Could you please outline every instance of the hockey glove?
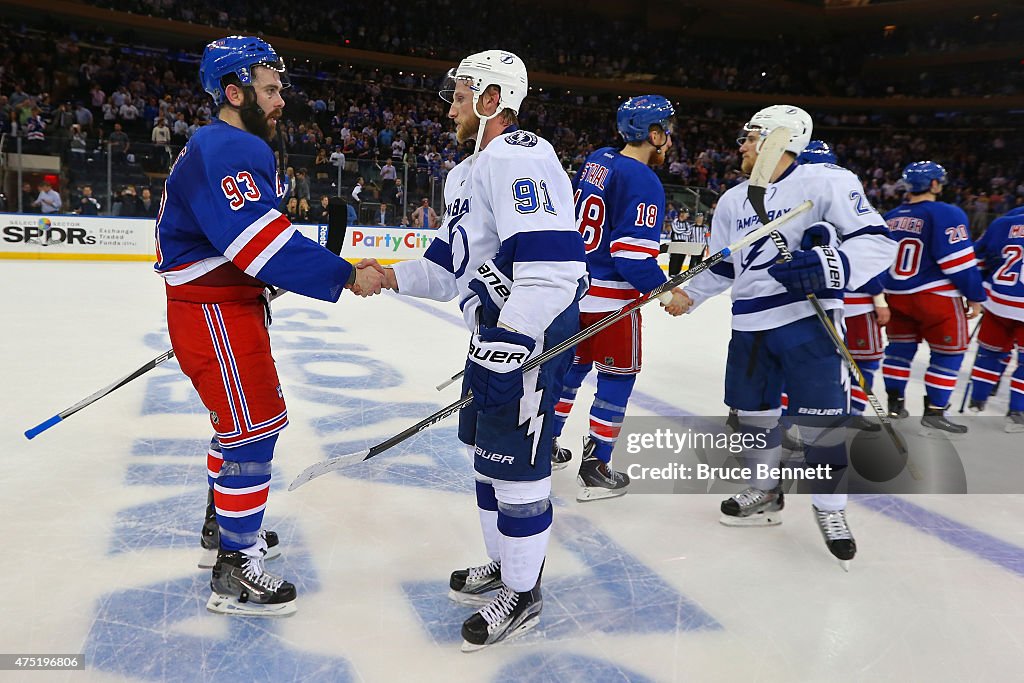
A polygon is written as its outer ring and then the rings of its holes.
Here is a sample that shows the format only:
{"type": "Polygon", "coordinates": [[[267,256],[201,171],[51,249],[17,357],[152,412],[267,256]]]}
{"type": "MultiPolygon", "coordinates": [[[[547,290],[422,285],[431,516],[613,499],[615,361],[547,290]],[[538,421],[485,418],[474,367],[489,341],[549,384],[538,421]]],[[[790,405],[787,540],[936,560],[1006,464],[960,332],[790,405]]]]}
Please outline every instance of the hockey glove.
{"type": "Polygon", "coordinates": [[[536,345],[536,341],[526,335],[503,328],[480,326],[471,340],[466,372],[474,401],[480,409],[486,411],[516,401],[524,394],[522,365],[528,360],[536,345]]]}
{"type": "Polygon", "coordinates": [[[802,250],[809,250],[815,247],[824,246],[833,246],[836,242],[836,229],[832,224],[825,221],[820,221],[813,224],[806,229],[802,237],[800,248],[802,250]]]}
{"type": "Polygon", "coordinates": [[[847,257],[839,249],[829,246],[823,246],[794,252],[792,261],[774,264],[768,268],[769,274],[785,287],[788,291],[805,295],[828,290],[842,290],[849,280],[849,263],[847,257]]]}

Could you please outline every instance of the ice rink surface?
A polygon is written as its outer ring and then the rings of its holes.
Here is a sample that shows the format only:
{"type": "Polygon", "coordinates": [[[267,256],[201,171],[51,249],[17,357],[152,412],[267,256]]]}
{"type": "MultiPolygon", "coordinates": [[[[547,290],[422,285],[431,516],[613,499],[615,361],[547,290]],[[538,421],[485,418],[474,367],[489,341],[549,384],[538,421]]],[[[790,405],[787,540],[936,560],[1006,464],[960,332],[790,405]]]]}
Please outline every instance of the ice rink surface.
{"type": "MultiPolygon", "coordinates": [[[[544,579],[544,609],[538,629],[515,641],[469,655],[460,652],[459,624],[472,612],[446,600],[449,571],[485,561],[472,487],[471,465],[449,420],[369,462],[321,478],[290,494],[285,486],[308,463],[384,440],[457,398],[456,386],[438,394],[432,387],[462,367],[467,338],[456,306],[387,296],[328,305],[288,294],[276,304],[272,337],[291,421],[279,442],[265,526],[280,531],[285,554],[267,567],[297,583],[299,612],[289,619],[234,619],[206,612],[209,573],[196,568],[206,492],[204,453],[211,434],[206,412],[172,360],[29,442],[21,432],[116,380],[168,349],[162,283],[146,263],[0,262],[4,428],[0,436],[0,493],[7,541],[0,562],[4,586],[0,651],[8,653],[86,653],[86,672],[0,672],[1,681],[697,681],[956,681],[1004,678],[1024,661],[1024,495],[871,496],[852,502],[848,516],[860,550],[847,575],[826,551],[805,496],[790,496],[780,527],[736,529],[718,524],[719,495],[637,495],[583,504],[575,502],[575,465],[554,474],[555,519],[544,579]]],[[[723,415],[722,384],[728,336],[728,300],[720,296],[686,318],[671,319],[655,306],[646,308],[644,363],[629,415],[723,415]]],[[[578,455],[593,384],[585,385],[562,440],[578,455]]],[[[919,416],[924,353],[919,353],[907,405],[919,416]]],[[[1005,411],[1005,389],[993,413],[1005,411]]]]}

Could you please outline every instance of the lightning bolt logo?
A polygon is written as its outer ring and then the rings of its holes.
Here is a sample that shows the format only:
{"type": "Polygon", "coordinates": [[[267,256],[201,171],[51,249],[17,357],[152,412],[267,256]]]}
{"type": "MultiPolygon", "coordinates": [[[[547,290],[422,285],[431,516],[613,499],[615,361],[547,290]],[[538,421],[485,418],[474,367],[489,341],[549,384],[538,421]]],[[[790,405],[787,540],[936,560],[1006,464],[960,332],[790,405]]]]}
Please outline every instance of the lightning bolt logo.
{"type": "Polygon", "coordinates": [[[543,391],[537,387],[540,368],[535,368],[523,374],[523,379],[525,392],[520,402],[520,413],[519,417],[520,425],[528,425],[527,434],[532,437],[531,466],[535,466],[538,453],[539,439],[543,429],[545,417],[540,411],[541,400],[543,391]]]}
{"type": "Polygon", "coordinates": [[[773,259],[769,259],[762,263],[755,265],[755,263],[761,254],[770,236],[766,236],[752,243],[744,255],[741,264],[741,271],[752,270],[761,270],[769,267],[773,264],[773,259]]]}

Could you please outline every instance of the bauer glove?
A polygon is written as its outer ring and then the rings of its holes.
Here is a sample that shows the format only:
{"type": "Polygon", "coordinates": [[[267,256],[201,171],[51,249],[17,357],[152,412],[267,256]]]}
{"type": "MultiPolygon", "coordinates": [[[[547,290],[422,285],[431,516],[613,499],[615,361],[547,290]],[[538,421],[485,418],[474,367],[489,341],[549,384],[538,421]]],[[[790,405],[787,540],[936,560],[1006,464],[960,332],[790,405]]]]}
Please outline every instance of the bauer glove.
{"type": "Polygon", "coordinates": [[[828,290],[843,290],[849,279],[849,260],[839,249],[829,246],[821,246],[794,252],[791,261],[774,264],[768,268],[768,273],[791,292],[807,295],[828,290]]]}
{"type": "Polygon", "coordinates": [[[518,400],[524,393],[522,367],[535,349],[536,341],[528,336],[505,328],[480,326],[471,340],[466,371],[469,386],[473,394],[473,400],[481,410],[489,410],[518,400]]]}

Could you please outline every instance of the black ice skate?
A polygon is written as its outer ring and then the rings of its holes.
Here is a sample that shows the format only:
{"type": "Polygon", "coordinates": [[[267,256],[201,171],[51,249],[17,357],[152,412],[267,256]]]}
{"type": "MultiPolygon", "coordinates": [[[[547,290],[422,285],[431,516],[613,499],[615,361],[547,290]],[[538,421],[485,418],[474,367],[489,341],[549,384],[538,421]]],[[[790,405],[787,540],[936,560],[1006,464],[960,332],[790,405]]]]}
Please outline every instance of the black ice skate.
{"type": "MultiPolygon", "coordinates": [[[[201,545],[205,552],[197,564],[200,569],[212,569],[217,559],[217,555],[220,548],[220,532],[216,517],[213,500],[213,492],[211,488],[208,493],[208,502],[205,519],[201,534],[201,545]]],[[[265,560],[277,559],[281,554],[278,535],[275,531],[260,530],[258,543],[264,555],[265,560]]]]}
{"type": "Polygon", "coordinates": [[[872,433],[880,432],[881,428],[880,424],[869,419],[862,415],[851,415],[846,426],[850,429],[872,433]]]}
{"type": "Polygon", "coordinates": [[[450,578],[450,585],[449,598],[461,604],[479,606],[487,605],[494,596],[490,592],[502,587],[500,568],[500,562],[492,561],[485,565],[453,571],[450,578]]]}
{"type": "Polygon", "coordinates": [[[572,454],[569,449],[560,447],[556,437],[552,441],[551,468],[553,470],[559,470],[564,469],[571,460],[572,454]]]}
{"type": "Polygon", "coordinates": [[[856,544],[846,520],[845,509],[836,511],[821,510],[812,504],[813,511],[827,547],[834,557],[838,559],[843,570],[849,572],[849,561],[853,559],[856,553],[856,544]]]}
{"type": "Polygon", "coordinates": [[[616,471],[611,468],[609,463],[604,462],[594,456],[596,444],[592,438],[587,438],[584,443],[584,447],[579,471],[577,479],[580,488],[577,494],[577,501],[584,502],[621,496],[626,493],[630,482],[629,478],[625,473],[616,471]]]}
{"type": "Polygon", "coordinates": [[[723,501],[720,506],[721,514],[720,523],[727,526],[773,526],[781,524],[781,511],[784,507],[785,501],[781,485],[767,491],[751,487],[723,501]]]}
{"type": "Polygon", "coordinates": [[[463,624],[461,633],[464,640],[462,647],[462,652],[472,652],[518,636],[535,627],[539,622],[539,617],[543,603],[540,587],[540,580],[531,591],[518,592],[504,585],[491,602],[468,618],[463,624]]]}
{"type": "Polygon", "coordinates": [[[986,400],[977,400],[972,398],[969,402],[968,410],[973,414],[979,414],[984,412],[986,408],[987,402],[986,400]]]}
{"type": "Polygon", "coordinates": [[[945,411],[948,406],[940,408],[932,407],[926,395],[924,399],[924,415],[921,419],[922,428],[920,434],[925,437],[955,439],[963,438],[968,431],[968,427],[951,422],[945,417],[945,411]]]}
{"type": "Polygon", "coordinates": [[[1004,428],[1004,432],[1011,433],[1024,432],[1024,411],[1008,411],[1004,428]]]}
{"type": "Polygon", "coordinates": [[[247,554],[241,551],[227,551],[221,550],[212,571],[210,586],[212,591],[206,607],[210,612],[239,616],[276,617],[289,616],[295,613],[296,590],[293,584],[264,570],[262,556],[257,554],[247,554]]]}
{"type": "Polygon", "coordinates": [[[888,401],[888,413],[891,418],[902,419],[908,417],[909,413],[905,407],[905,398],[894,391],[887,391],[888,401]]]}

